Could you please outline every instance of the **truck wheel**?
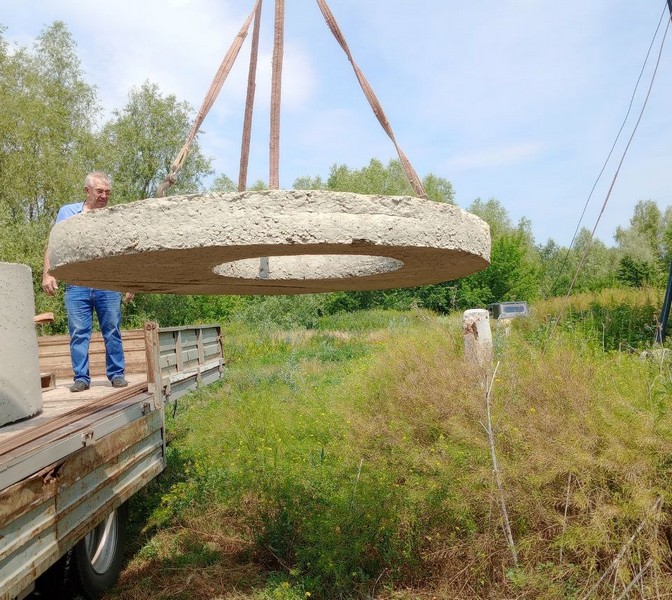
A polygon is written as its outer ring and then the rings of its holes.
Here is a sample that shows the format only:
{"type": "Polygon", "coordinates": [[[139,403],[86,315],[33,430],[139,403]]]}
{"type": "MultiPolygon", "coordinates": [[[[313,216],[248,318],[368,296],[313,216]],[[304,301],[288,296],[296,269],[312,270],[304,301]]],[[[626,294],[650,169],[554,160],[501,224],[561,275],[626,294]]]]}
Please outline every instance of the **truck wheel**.
{"type": "Polygon", "coordinates": [[[114,511],[100,524],[75,545],[70,558],[70,569],[73,583],[79,593],[88,600],[96,600],[102,595],[104,591],[115,583],[121,570],[123,562],[128,516],[128,504],[124,503],[114,511]]]}

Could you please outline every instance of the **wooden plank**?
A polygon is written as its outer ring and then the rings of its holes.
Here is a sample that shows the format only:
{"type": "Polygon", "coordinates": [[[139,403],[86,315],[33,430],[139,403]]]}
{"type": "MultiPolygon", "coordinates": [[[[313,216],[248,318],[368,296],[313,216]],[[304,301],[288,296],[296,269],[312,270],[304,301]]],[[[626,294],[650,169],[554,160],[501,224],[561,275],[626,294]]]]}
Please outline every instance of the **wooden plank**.
{"type": "Polygon", "coordinates": [[[204,343],[208,342],[212,342],[217,343],[220,337],[220,326],[214,326],[202,329],[202,336],[204,343]]]}
{"type": "MultiPolygon", "coordinates": [[[[38,346],[40,367],[41,371],[54,373],[57,378],[72,376],[69,343],[69,336],[64,335],[38,337],[38,346]]],[[[122,341],[126,363],[126,373],[139,373],[145,370],[144,330],[122,330],[122,341]]],[[[89,349],[90,372],[92,377],[105,374],[105,347],[101,332],[94,332],[92,336],[89,349]]]]}
{"type": "Polygon", "coordinates": [[[196,370],[186,371],[175,376],[171,376],[168,388],[171,392],[167,395],[166,402],[173,403],[178,399],[187,393],[196,390],[204,385],[215,382],[221,378],[220,361],[213,361],[196,370]]]}
{"type": "MultiPolygon", "coordinates": [[[[51,465],[32,476],[0,490],[0,527],[25,513],[29,507],[54,495],[57,491],[51,483],[58,479],[58,487],[74,485],[85,473],[113,460],[116,455],[126,451],[143,439],[161,428],[161,421],[157,411],[153,411],[149,415],[133,420],[127,425],[121,428],[112,436],[103,436],[99,442],[86,446],[79,445],[79,453],[76,461],[64,464],[56,469],[51,465]]],[[[44,444],[57,444],[53,435],[44,439],[44,444]]]]}
{"type": "MultiPolygon", "coordinates": [[[[73,393],[68,390],[72,380],[56,379],[56,388],[42,391],[42,412],[35,416],[0,428],[0,446],[6,444],[9,439],[14,438],[27,431],[33,430],[48,422],[76,409],[90,406],[101,399],[109,396],[117,391],[106,379],[93,379],[89,390],[77,393],[73,393]]],[[[131,374],[126,377],[131,385],[141,384],[146,381],[146,374],[131,374]]]]}
{"type": "Polygon", "coordinates": [[[184,331],[181,330],[174,332],[175,346],[175,352],[177,369],[178,373],[184,369],[184,357],[183,353],[184,341],[183,335],[184,331]]]}
{"type": "Polygon", "coordinates": [[[189,325],[183,326],[161,327],[161,332],[172,332],[189,330],[193,330],[197,328],[214,329],[218,329],[221,327],[217,324],[211,324],[189,325]]]}
{"type": "Polygon", "coordinates": [[[181,332],[182,343],[186,347],[190,347],[198,345],[198,335],[197,331],[191,330],[186,330],[181,332]]]}
{"type": "Polygon", "coordinates": [[[176,342],[179,332],[160,330],[160,348],[161,352],[176,352],[176,342]]]}
{"type": "MultiPolygon", "coordinates": [[[[31,442],[52,432],[56,431],[73,422],[97,412],[105,408],[137,395],[147,392],[147,382],[142,382],[119,389],[115,389],[101,398],[73,408],[58,416],[52,415],[50,419],[42,422],[33,422],[31,427],[18,431],[11,437],[0,443],[0,456],[7,454],[18,447],[31,442]]],[[[78,392],[82,394],[86,392],[78,392]]]]}
{"type": "MultiPolygon", "coordinates": [[[[205,362],[205,355],[203,346],[202,331],[197,329],[196,333],[198,342],[198,361],[199,365],[203,365],[205,362]]],[[[200,385],[201,379],[201,372],[199,369],[197,380],[200,385]]]]}
{"type": "Polygon", "coordinates": [[[177,360],[174,354],[170,355],[163,355],[160,357],[161,373],[172,372],[178,372],[177,360]]]}
{"type": "Polygon", "coordinates": [[[9,523],[24,515],[35,506],[53,497],[58,489],[53,478],[48,478],[46,472],[39,472],[28,478],[0,491],[0,530],[9,523]]]}
{"type": "Polygon", "coordinates": [[[218,341],[211,343],[204,343],[203,348],[204,356],[207,360],[207,358],[220,355],[221,351],[221,348],[218,341]]]}
{"type": "Polygon", "coordinates": [[[197,347],[190,347],[192,348],[183,349],[182,355],[183,361],[183,368],[188,368],[199,364],[199,355],[197,347]]]}
{"type": "Polygon", "coordinates": [[[154,402],[155,409],[161,409],[163,405],[163,388],[160,363],[160,330],[157,322],[151,322],[146,324],[145,329],[147,356],[148,381],[150,382],[150,390],[153,394],[154,402]]]}

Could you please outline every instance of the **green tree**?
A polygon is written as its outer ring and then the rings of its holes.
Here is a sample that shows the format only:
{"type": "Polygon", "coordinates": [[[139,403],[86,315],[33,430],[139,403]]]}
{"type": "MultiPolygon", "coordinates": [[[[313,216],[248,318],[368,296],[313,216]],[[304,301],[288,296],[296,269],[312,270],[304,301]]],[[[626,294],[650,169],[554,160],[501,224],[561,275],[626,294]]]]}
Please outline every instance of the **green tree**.
{"type": "Polygon", "coordinates": [[[258,179],[250,186],[248,186],[248,190],[260,191],[267,190],[269,189],[268,184],[262,180],[258,179]]]}
{"type": "Polygon", "coordinates": [[[628,228],[618,227],[615,235],[615,239],[621,254],[618,271],[618,280],[629,286],[654,285],[664,285],[669,266],[670,246],[669,241],[672,236],[671,210],[662,213],[655,202],[651,200],[637,202],[628,228]]]}
{"type": "Polygon", "coordinates": [[[563,295],[569,293],[595,292],[616,286],[618,282],[616,276],[618,261],[618,252],[613,248],[609,248],[600,240],[593,237],[589,230],[582,228],[577,235],[572,248],[568,252],[563,249],[563,261],[564,271],[561,284],[557,285],[554,291],[555,295],[563,295]]]}
{"type": "Polygon", "coordinates": [[[488,223],[490,230],[491,238],[494,239],[506,233],[512,233],[515,228],[504,206],[496,199],[492,198],[485,202],[478,197],[466,210],[478,216],[488,223]]]}
{"type": "Polygon", "coordinates": [[[629,287],[644,287],[653,284],[658,274],[654,270],[653,263],[639,260],[626,253],[620,260],[617,273],[617,277],[620,282],[629,287]]]}
{"type": "MultiPolygon", "coordinates": [[[[141,87],[130,91],[128,104],[120,110],[114,111],[114,119],[104,125],[100,138],[104,149],[100,161],[113,177],[113,190],[114,202],[126,202],[155,196],[159,186],[169,172],[172,162],[183,145],[191,128],[191,116],[193,112],[188,103],[178,101],[174,95],[162,96],[157,85],[145,82],[141,87]]],[[[196,138],[174,185],[169,189],[169,193],[177,194],[203,191],[203,178],[214,173],[210,159],[203,156],[196,138]]]]}
{"type": "Polygon", "coordinates": [[[238,187],[231,178],[224,174],[220,174],[213,182],[210,188],[210,191],[215,192],[233,192],[237,191],[238,187]]]}
{"type": "Polygon", "coordinates": [[[669,266],[672,261],[672,206],[668,206],[665,211],[663,217],[663,226],[662,241],[664,250],[663,263],[669,266]]]}
{"type": "Polygon", "coordinates": [[[303,176],[296,179],[293,185],[293,189],[300,190],[321,190],[326,189],[326,185],[320,176],[315,177],[303,176]]]}
{"type": "MultiPolygon", "coordinates": [[[[645,201],[641,200],[635,206],[633,215],[630,221],[631,229],[635,231],[643,237],[646,241],[653,254],[657,257],[661,257],[664,251],[663,244],[663,234],[664,228],[663,215],[654,200],[649,200],[645,201]]],[[[617,229],[617,238],[619,234],[619,230],[617,229]]]]}
{"type": "Polygon", "coordinates": [[[522,300],[527,301],[537,298],[539,294],[539,286],[538,265],[530,256],[529,240],[523,231],[505,233],[493,240],[490,266],[486,269],[460,280],[458,287],[458,293],[461,307],[466,308],[486,305],[494,302],[522,300]]]}
{"type": "Polygon", "coordinates": [[[538,247],[538,254],[540,262],[541,296],[546,298],[556,296],[562,294],[561,290],[568,290],[571,283],[572,275],[568,267],[570,263],[570,253],[569,249],[559,246],[553,239],[549,239],[544,245],[538,247]]]}
{"type": "MultiPolygon", "coordinates": [[[[378,159],[372,159],[367,167],[357,170],[352,170],[345,165],[333,165],[327,183],[327,189],[338,191],[346,191],[363,194],[378,195],[415,195],[399,160],[390,160],[386,168],[378,159]]],[[[431,174],[423,178],[423,184],[430,199],[443,202],[454,203],[454,194],[452,186],[449,181],[431,174]]],[[[318,184],[322,181],[318,179],[301,178],[298,180],[302,185],[300,189],[322,189],[318,187],[307,188],[302,186],[306,183],[318,184]]]]}
{"type": "MultiPolygon", "coordinates": [[[[233,192],[238,191],[238,185],[230,178],[224,174],[220,174],[213,182],[210,187],[210,191],[215,192],[233,192]]],[[[247,187],[247,190],[252,191],[261,191],[269,189],[267,183],[260,179],[257,179],[252,185],[247,187]]]]}
{"type": "Polygon", "coordinates": [[[94,152],[92,129],[98,109],[94,88],[85,81],[70,33],[62,22],[56,21],[37,38],[32,53],[23,47],[9,53],[5,40],[0,44],[0,175],[3,182],[0,191],[0,204],[5,205],[7,215],[14,222],[33,221],[43,218],[52,220],[60,204],[71,200],[81,191],[83,174],[92,163],[94,152]]]}
{"type": "Polygon", "coordinates": [[[84,174],[94,164],[95,142],[92,132],[98,109],[94,88],[85,80],[76,53],[76,46],[64,23],[57,21],[42,31],[31,49],[17,46],[10,49],[0,30],[0,180],[0,260],[29,265],[33,273],[36,307],[38,312],[55,311],[58,323],[56,329],[63,324],[60,299],[50,298],[41,293],[42,258],[51,224],[60,205],[76,200],[81,195],[84,174]]]}
{"type": "MultiPolygon", "coordinates": [[[[62,306],[60,298],[47,298],[40,290],[42,260],[47,237],[58,207],[81,197],[84,174],[99,168],[112,174],[115,194],[122,202],[153,195],[183,143],[191,126],[189,106],[171,96],[163,97],[156,86],[146,84],[139,90],[131,91],[128,105],[99,131],[95,131],[99,109],[94,88],[89,85],[81,71],[75,44],[63,23],[57,21],[44,31],[30,50],[22,47],[10,48],[4,38],[4,28],[0,28],[0,176],[4,184],[0,187],[0,260],[28,264],[33,270],[37,310],[54,310],[61,327],[62,306]]],[[[202,177],[211,174],[210,161],[202,155],[196,141],[174,188],[175,192],[199,191],[202,177]]]]}
{"type": "Polygon", "coordinates": [[[537,298],[540,294],[540,261],[538,251],[534,243],[530,222],[524,218],[514,226],[507,211],[498,200],[492,198],[485,202],[477,198],[467,210],[481,217],[490,227],[492,244],[490,266],[484,270],[462,279],[457,284],[457,300],[460,308],[470,308],[486,305],[493,302],[521,300],[527,301],[537,298]]]}
{"type": "Polygon", "coordinates": [[[430,174],[423,178],[422,182],[429,199],[454,204],[454,191],[451,183],[445,179],[434,175],[430,173],[430,174]]]}

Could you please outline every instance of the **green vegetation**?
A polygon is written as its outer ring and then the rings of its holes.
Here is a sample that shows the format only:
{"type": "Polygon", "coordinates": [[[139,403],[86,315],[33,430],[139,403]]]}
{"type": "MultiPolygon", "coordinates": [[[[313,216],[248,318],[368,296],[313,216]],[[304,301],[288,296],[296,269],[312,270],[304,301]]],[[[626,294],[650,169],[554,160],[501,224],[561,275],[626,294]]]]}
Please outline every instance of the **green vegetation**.
{"type": "MultiPolygon", "coordinates": [[[[657,354],[646,357],[631,351],[634,339],[618,344],[600,327],[554,327],[546,312],[557,308],[549,304],[535,304],[533,317],[513,321],[510,328],[494,326],[497,373],[491,392],[493,426],[504,495],[519,560],[515,568],[504,535],[486,433],[485,394],[488,374],[464,361],[460,315],[441,317],[426,311],[368,311],[319,317],[311,328],[278,326],[268,320],[251,325],[235,318],[225,326],[225,350],[229,361],[226,382],[193,395],[169,419],[169,469],[135,504],[135,517],[142,526],[134,553],[117,588],[107,596],[115,599],[156,598],[298,599],[312,598],[606,598],[635,582],[644,597],[663,597],[672,592],[670,573],[670,492],[672,481],[672,363],[657,354]]],[[[646,307],[651,299],[642,293],[585,296],[564,309],[575,316],[599,306],[609,315],[621,306],[646,307]]]]}

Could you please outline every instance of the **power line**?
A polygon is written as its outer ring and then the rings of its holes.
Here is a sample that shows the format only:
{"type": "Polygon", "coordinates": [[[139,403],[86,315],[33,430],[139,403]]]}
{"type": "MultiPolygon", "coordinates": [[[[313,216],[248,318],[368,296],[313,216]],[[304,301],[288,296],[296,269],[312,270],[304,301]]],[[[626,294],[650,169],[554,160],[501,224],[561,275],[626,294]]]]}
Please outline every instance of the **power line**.
{"type": "MultiPolygon", "coordinates": [[[[553,330],[561,318],[579,274],[588,255],[594,238],[595,232],[610,198],[611,194],[632,141],[641,121],[650,96],[660,63],[667,33],[669,29],[672,16],[672,0],[666,0],[666,6],[670,6],[670,13],[660,46],[651,78],[643,103],[633,129],[624,149],[603,203],[602,207],[591,232],[590,237],[566,294],[564,301],[557,319],[554,321],[553,330]]],[[[671,279],[672,277],[672,267],[671,269],[671,279]]]]}
{"type": "Polygon", "coordinates": [[[583,265],[590,249],[596,230],[609,200],[623,163],[642,118],[648,102],[661,60],[664,44],[670,24],[669,18],[667,24],[660,46],[656,62],[645,98],[636,122],[622,154],[618,165],[613,177],[601,209],[590,235],[590,239],[587,245],[582,258],[578,266],[567,294],[570,295],[579,272],[583,265]]]}
{"type": "MultiPolygon", "coordinates": [[[[592,187],[585,203],[574,233],[554,281],[547,294],[552,295],[564,270],[588,207],[596,188],[603,175],[610,160],[631,113],[640,83],[650,58],[651,53],[669,4],[672,14],[672,0],[666,0],[666,5],[663,9],[657,26],[650,43],[644,60],[634,87],[627,110],[610,150],[592,187]]],[[[617,175],[635,131],[640,121],[649,96],[656,73],[669,24],[669,18],[659,52],[658,58],[646,97],[636,124],[619,164],[616,174],[617,175]]],[[[570,293],[580,269],[585,259],[585,255],[580,263],[569,290],[570,293]]],[[[595,225],[597,227],[607,201],[605,203],[595,225]]],[[[595,227],[591,235],[591,242],[595,231],[595,227]]],[[[610,187],[607,199],[612,191],[610,187]]],[[[586,250],[586,254],[590,247],[590,242],[586,250]]]]}

